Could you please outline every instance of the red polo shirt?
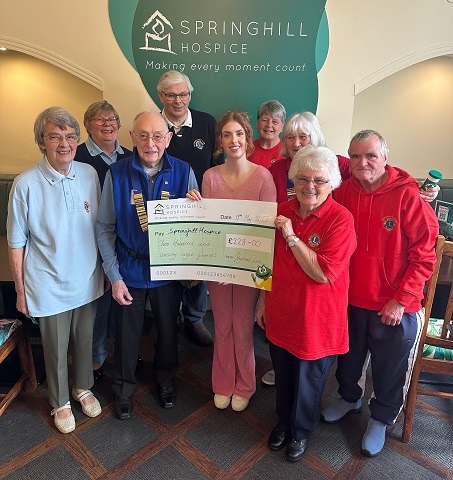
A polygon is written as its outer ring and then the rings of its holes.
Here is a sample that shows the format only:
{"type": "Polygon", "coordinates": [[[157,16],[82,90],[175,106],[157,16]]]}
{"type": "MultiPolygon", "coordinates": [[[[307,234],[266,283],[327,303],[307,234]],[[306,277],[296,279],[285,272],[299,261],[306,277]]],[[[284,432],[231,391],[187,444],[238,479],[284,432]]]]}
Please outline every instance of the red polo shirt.
{"type": "Polygon", "coordinates": [[[287,246],[280,230],[276,231],[275,251],[273,267],[272,291],[266,293],[266,335],[272,343],[285,349],[300,359],[313,360],[330,355],[342,354],[348,351],[347,307],[348,301],[349,274],[348,270],[350,258],[356,247],[356,237],[353,218],[350,212],[332,199],[330,194],[322,206],[303,220],[298,211],[299,204],[297,198],[279,205],[277,213],[291,219],[295,234],[317,254],[317,259],[322,270],[328,279],[329,283],[319,283],[307,276],[297,262],[291,248],[287,246]]]}

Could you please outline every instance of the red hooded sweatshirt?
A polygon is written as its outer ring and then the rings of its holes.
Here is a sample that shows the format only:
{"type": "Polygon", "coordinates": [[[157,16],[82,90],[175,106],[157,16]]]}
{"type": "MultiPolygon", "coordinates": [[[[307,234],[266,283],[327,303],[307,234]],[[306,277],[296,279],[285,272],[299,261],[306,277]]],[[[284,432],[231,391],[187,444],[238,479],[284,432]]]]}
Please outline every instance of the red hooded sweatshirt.
{"type": "Polygon", "coordinates": [[[419,188],[415,179],[402,169],[386,165],[388,176],[387,182],[373,192],[365,191],[355,176],[343,182],[339,188],[334,191],[334,198],[351,212],[354,218],[357,237],[357,248],[351,258],[350,275],[349,304],[362,308],[379,311],[389,300],[394,299],[405,306],[405,312],[420,311],[424,285],[433,272],[436,259],[434,248],[436,238],[438,234],[438,221],[430,205],[420,198],[419,188]]]}

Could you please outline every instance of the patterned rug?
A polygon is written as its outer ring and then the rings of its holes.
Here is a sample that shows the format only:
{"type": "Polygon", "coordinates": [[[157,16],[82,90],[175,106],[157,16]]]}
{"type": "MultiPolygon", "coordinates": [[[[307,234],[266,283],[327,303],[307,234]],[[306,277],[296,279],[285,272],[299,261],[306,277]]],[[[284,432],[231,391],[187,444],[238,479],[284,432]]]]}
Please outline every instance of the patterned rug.
{"type": "MultiPolygon", "coordinates": [[[[361,414],[350,415],[337,425],[317,424],[306,453],[300,463],[292,464],[285,460],[284,451],[272,452],[267,448],[267,438],[276,421],[275,408],[275,388],[261,384],[260,378],[271,366],[267,344],[259,326],[255,330],[257,391],[246,410],[240,413],[227,409],[222,411],[215,409],[211,387],[212,347],[198,347],[187,338],[181,328],[179,334],[180,367],[177,377],[178,398],[176,407],[166,411],[158,405],[155,386],[151,380],[154,332],[150,323],[143,338],[140,352],[144,365],[137,373],[140,383],[134,395],[134,410],[132,418],[126,421],[117,420],[113,411],[113,396],[110,383],[112,357],[106,361],[104,377],[92,388],[104,408],[100,417],[92,419],[83,415],[79,405],[72,404],[77,424],[74,433],[63,435],[55,429],[50,413],[45,380],[34,394],[20,394],[0,419],[0,477],[10,480],[69,479],[161,479],[166,480],[229,479],[364,479],[399,479],[426,480],[453,479],[453,402],[425,396],[418,402],[411,441],[406,445],[401,442],[402,421],[389,429],[384,451],[375,458],[364,457],[360,451],[361,438],[366,428],[370,410],[365,404],[361,414]]],[[[324,392],[323,406],[332,402],[338,397],[333,371],[324,392]]],[[[208,314],[204,324],[214,332],[212,316],[208,314]]],[[[366,397],[370,395],[372,388],[368,382],[366,397]]]]}

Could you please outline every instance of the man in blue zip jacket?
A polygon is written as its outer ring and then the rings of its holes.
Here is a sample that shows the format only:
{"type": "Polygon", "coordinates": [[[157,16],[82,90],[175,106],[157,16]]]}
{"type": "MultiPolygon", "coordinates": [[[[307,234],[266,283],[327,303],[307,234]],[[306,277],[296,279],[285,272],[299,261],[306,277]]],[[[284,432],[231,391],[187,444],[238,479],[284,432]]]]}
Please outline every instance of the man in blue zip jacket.
{"type": "Polygon", "coordinates": [[[175,406],[176,394],[174,379],[178,366],[177,321],[182,291],[180,281],[152,281],[150,276],[146,205],[148,200],[179,198],[185,198],[187,191],[197,187],[195,175],[188,163],[168,155],[166,151],[172,136],[161,113],[143,112],[136,116],[130,133],[134,147],[132,155],[112,165],[105,179],[96,226],[96,234],[105,272],[112,284],[112,294],[115,301],[115,344],[113,386],[115,396],[114,409],[118,419],[130,418],[132,411],[132,395],[136,387],[135,369],[143,325],[145,305],[148,297],[154,316],[158,334],[153,365],[153,369],[159,392],[159,400],[162,407],[169,408],[175,406]]]}

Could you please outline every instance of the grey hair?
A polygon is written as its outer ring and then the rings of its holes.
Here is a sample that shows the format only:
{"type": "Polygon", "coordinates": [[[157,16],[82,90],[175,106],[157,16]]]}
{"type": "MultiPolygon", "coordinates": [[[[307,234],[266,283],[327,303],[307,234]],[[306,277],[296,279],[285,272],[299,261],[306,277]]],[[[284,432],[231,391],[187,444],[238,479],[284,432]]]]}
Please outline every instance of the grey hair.
{"type": "Polygon", "coordinates": [[[305,112],[297,113],[292,116],[285,125],[283,129],[282,136],[283,142],[282,153],[284,156],[288,156],[285,142],[287,135],[296,135],[299,131],[306,135],[310,135],[310,144],[317,147],[326,146],[325,137],[318,119],[313,113],[306,111],[305,112]]]}
{"type": "Polygon", "coordinates": [[[355,134],[351,140],[349,145],[348,154],[353,141],[361,141],[366,140],[375,135],[379,138],[381,145],[380,152],[383,157],[388,157],[389,153],[389,148],[387,143],[383,136],[379,132],[369,129],[360,131],[355,134]]]}
{"type": "Polygon", "coordinates": [[[286,117],[286,111],[283,105],[279,101],[275,100],[271,100],[261,104],[258,110],[257,115],[257,121],[264,115],[269,115],[273,118],[279,119],[284,125],[286,117]]]}
{"type": "Polygon", "coordinates": [[[183,73],[176,70],[169,70],[161,76],[157,85],[157,90],[159,94],[165,90],[173,86],[180,83],[186,83],[189,91],[193,93],[193,87],[188,76],[183,73]]]}
{"type": "Polygon", "coordinates": [[[117,120],[118,130],[121,126],[120,118],[114,107],[106,100],[102,100],[91,104],[87,109],[84,115],[84,126],[89,134],[90,121],[102,113],[112,114],[117,120]]]}
{"type": "Polygon", "coordinates": [[[52,106],[42,111],[37,117],[34,123],[34,133],[35,141],[38,145],[42,153],[46,151],[41,147],[43,140],[43,136],[45,128],[48,123],[54,124],[62,130],[66,130],[69,128],[73,128],[79,140],[80,140],[80,127],[78,122],[68,111],[61,107],[57,106],[52,106]]]}
{"type": "Polygon", "coordinates": [[[326,175],[330,182],[331,190],[338,188],[342,181],[337,156],[332,150],[324,146],[316,147],[310,144],[303,147],[297,152],[292,161],[288,175],[289,179],[294,180],[299,171],[310,170],[322,173],[326,175]]]}

